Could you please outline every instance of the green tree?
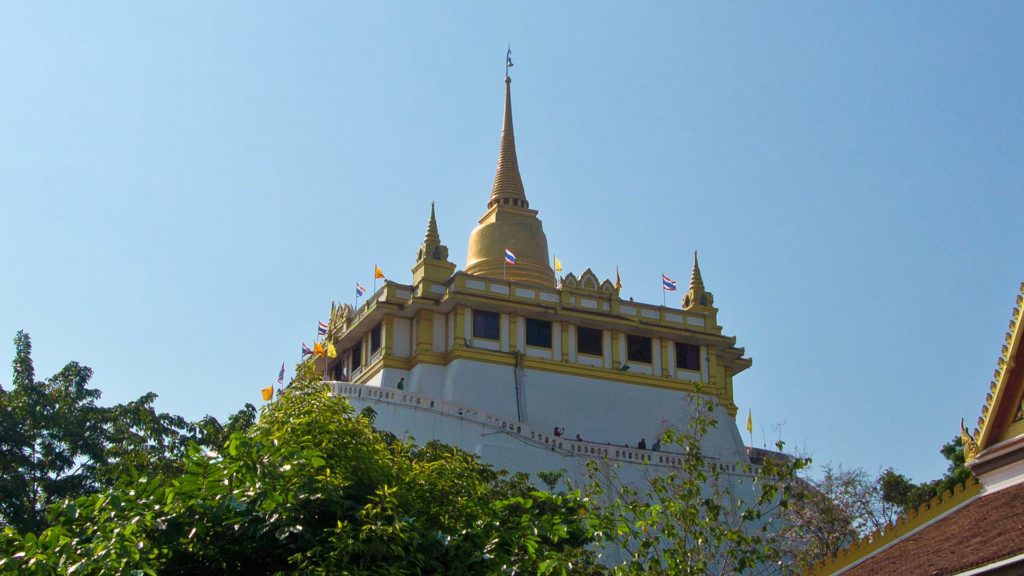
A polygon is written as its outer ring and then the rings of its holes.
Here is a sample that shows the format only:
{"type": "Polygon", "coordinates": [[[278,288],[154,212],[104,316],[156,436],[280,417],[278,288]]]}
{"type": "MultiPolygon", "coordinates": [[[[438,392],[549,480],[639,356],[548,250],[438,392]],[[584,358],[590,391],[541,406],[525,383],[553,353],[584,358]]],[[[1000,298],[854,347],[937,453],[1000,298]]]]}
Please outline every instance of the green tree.
{"type": "Polygon", "coordinates": [[[104,433],[100,409],[95,403],[100,393],[87,387],[92,370],[72,361],[58,373],[44,381],[36,381],[31,355],[31,339],[20,330],[14,340],[13,382],[10,391],[0,386],[0,523],[14,526],[22,530],[38,530],[43,527],[45,507],[65,497],[85,493],[95,488],[96,467],[103,461],[104,433]]]}
{"type": "Polygon", "coordinates": [[[142,477],[128,469],[113,488],[64,502],[50,509],[50,528],[35,536],[7,529],[0,538],[0,573],[37,574],[352,574],[524,574],[567,573],[573,562],[587,557],[583,546],[591,540],[583,521],[585,503],[576,493],[552,494],[536,490],[523,477],[499,474],[462,451],[433,442],[422,447],[375,430],[369,417],[356,414],[344,399],[330,395],[310,364],[302,364],[287,391],[263,411],[256,426],[232,433],[221,451],[211,451],[193,445],[177,463],[142,477]]]}
{"type": "Polygon", "coordinates": [[[952,491],[956,485],[964,483],[974,475],[966,466],[962,439],[958,436],[941,446],[940,452],[949,463],[944,476],[936,480],[919,483],[915,483],[905,476],[890,468],[884,471],[879,478],[879,484],[883,500],[900,507],[905,514],[914,510],[947,491],[952,491]]]}
{"type": "Polygon", "coordinates": [[[29,335],[20,330],[14,340],[13,380],[9,390],[0,385],[0,526],[8,525],[22,532],[40,533],[46,526],[45,509],[56,502],[94,492],[112,484],[129,469],[143,474],[177,466],[190,443],[206,446],[220,446],[231,431],[252,426],[256,409],[249,404],[223,426],[212,416],[194,424],[181,417],[156,411],[153,405],[157,395],[149,393],[131,402],[108,407],[99,406],[100,390],[88,387],[93,370],[72,361],[55,375],[43,381],[37,381],[31,356],[32,347],[29,335]]]}
{"type": "Polygon", "coordinates": [[[761,465],[744,469],[749,475],[746,483],[741,484],[703,456],[701,447],[708,433],[716,424],[713,401],[697,399],[686,430],[668,430],[663,433],[662,446],[679,454],[680,465],[667,471],[653,472],[638,486],[621,481],[616,470],[591,461],[588,492],[594,503],[593,526],[606,543],[623,551],[627,559],[612,568],[614,574],[641,574],[694,575],[747,573],[754,570],[771,570],[784,559],[785,549],[779,531],[780,511],[785,509],[796,492],[796,473],[810,463],[806,458],[766,458],[761,465]]]}

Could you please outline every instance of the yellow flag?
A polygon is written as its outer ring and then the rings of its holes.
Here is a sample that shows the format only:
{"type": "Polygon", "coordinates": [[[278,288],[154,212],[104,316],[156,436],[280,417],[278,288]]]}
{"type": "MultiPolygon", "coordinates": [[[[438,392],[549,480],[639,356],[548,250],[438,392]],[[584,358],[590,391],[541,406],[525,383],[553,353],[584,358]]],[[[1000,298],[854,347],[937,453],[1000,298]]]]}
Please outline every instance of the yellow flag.
{"type": "Polygon", "coordinates": [[[614,286],[616,290],[621,290],[622,286],[618,268],[616,266],[616,279],[615,286],[614,286]]]}
{"type": "Polygon", "coordinates": [[[334,343],[328,342],[327,345],[327,356],[330,358],[336,358],[337,356],[337,351],[333,344],[334,343]]]}
{"type": "Polygon", "coordinates": [[[554,256],[554,271],[559,272],[563,270],[561,261],[556,257],[558,256],[554,256]]]}
{"type": "Polygon", "coordinates": [[[374,278],[377,279],[383,279],[385,278],[384,274],[382,270],[379,266],[375,265],[374,278]]]}
{"type": "Polygon", "coordinates": [[[261,390],[263,401],[270,401],[273,397],[274,390],[273,386],[268,386],[261,390]]]}
{"type": "Polygon", "coordinates": [[[748,407],[748,417],[746,427],[747,431],[752,434],[753,423],[752,422],[752,414],[750,409],[748,407]]]}
{"type": "Polygon", "coordinates": [[[314,344],[314,349],[313,351],[315,356],[323,356],[325,352],[325,351],[321,343],[318,342],[314,344]]]}

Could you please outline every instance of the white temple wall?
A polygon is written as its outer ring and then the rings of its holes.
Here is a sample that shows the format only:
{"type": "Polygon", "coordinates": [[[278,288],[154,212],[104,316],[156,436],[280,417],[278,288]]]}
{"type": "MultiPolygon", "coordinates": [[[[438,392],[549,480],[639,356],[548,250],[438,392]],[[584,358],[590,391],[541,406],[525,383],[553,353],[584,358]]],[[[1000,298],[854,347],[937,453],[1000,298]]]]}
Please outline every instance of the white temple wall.
{"type": "MultiPolygon", "coordinates": [[[[635,447],[642,437],[649,448],[666,427],[686,431],[692,407],[692,393],[558,373],[527,369],[522,372],[525,421],[535,430],[551,434],[555,427],[565,428],[565,437],[574,439],[577,433],[585,440],[605,444],[635,447]]],[[[399,377],[406,376],[406,390],[474,408],[513,421],[518,419],[514,368],[458,358],[446,366],[419,364],[408,372],[390,369],[384,371],[383,386],[393,389],[399,377]]],[[[718,425],[707,435],[705,451],[726,461],[746,461],[745,449],[734,420],[720,405],[714,412],[718,425]]],[[[373,385],[381,385],[377,376],[373,385]]]]}

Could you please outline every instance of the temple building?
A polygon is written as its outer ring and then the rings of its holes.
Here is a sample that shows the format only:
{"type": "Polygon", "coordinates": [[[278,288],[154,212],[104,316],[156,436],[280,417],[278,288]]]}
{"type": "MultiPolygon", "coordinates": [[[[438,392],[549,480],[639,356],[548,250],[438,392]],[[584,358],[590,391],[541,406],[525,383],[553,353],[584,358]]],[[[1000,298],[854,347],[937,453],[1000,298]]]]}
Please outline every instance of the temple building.
{"type": "Polygon", "coordinates": [[[1022,282],[992,381],[986,394],[977,428],[969,432],[961,420],[961,436],[965,449],[965,459],[975,478],[925,505],[907,517],[900,518],[896,524],[869,536],[807,573],[816,576],[832,575],[859,576],[882,574],[899,574],[903,576],[984,575],[1024,575],[1024,353],[1022,349],[1024,326],[1021,317],[1024,306],[1024,286],[1022,282]]]}
{"type": "Polygon", "coordinates": [[[620,300],[619,286],[589,269],[556,277],[540,215],[529,203],[517,161],[511,98],[511,79],[506,76],[503,117],[497,168],[489,197],[480,196],[483,214],[469,237],[465,267],[459,272],[443,240],[432,204],[422,244],[414,251],[409,284],[388,280],[357,309],[344,304],[332,309],[328,338],[339,354],[324,366],[337,394],[347,397],[357,409],[373,407],[377,427],[422,442],[436,439],[472,452],[496,467],[530,473],[562,469],[578,480],[584,459],[668,467],[680,462],[668,446],[661,450],[658,439],[665,428],[686,429],[693,400],[698,396],[714,400],[717,423],[704,442],[705,456],[721,470],[740,479],[749,460],[735,421],[732,378],[751,366],[751,361],[718,323],[713,294],[706,289],[695,252],[691,280],[680,308],[620,300]]]}

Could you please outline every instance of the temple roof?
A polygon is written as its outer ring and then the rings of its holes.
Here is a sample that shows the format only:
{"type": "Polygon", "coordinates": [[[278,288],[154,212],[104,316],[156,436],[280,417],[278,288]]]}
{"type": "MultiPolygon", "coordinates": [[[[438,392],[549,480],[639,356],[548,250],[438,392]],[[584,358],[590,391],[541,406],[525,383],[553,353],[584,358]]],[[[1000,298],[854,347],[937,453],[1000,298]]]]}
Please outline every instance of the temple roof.
{"type": "Polygon", "coordinates": [[[842,573],[845,576],[873,576],[881,574],[899,574],[903,576],[942,576],[956,574],[972,569],[997,563],[1024,553],[1024,532],[1021,528],[1021,520],[1024,516],[1024,483],[977,498],[876,554],[842,573]]]}

